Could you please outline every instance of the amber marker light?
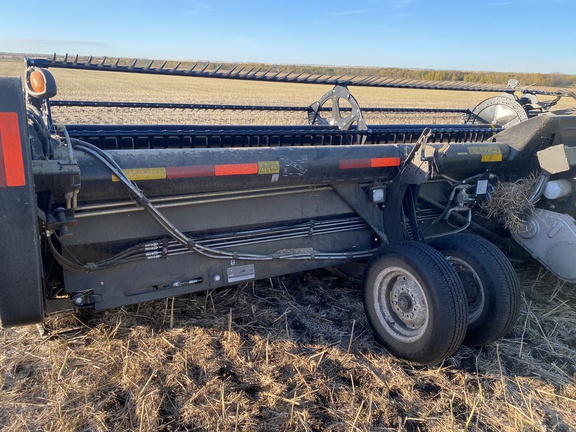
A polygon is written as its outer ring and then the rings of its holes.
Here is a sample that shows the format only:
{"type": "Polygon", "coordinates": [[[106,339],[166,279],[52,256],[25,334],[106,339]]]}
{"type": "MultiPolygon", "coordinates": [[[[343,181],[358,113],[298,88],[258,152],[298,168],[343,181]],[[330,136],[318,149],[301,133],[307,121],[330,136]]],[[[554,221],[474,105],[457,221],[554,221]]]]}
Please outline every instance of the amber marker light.
{"type": "Polygon", "coordinates": [[[47,99],[57,95],[57,87],[53,76],[48,70],[36,68],[29,68],[26,72],[26,85],[28,92],[28,96],[39,99],[47,99]]]}
{"type": "Polygon", "coordinates": [[[46,81],[43,73],[37,70],[34,71],[29,74],[29,82],[31,87],[33,91],[38,93],[42,93],[45,91],[46,87],[46,81]]]}

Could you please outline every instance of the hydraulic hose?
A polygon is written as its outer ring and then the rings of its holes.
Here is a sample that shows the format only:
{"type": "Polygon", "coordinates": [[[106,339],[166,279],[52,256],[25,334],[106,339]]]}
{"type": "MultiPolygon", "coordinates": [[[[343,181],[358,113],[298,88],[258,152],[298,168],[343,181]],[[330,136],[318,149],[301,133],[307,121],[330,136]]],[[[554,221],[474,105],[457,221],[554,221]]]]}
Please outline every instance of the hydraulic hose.
{"type": "MultiPolygon", "coordinates": [[[[142,192],[127,176],[110,154],[89,143],[76,139],[70,139],[70,143],[76,150],[81,151],[91,156],[99,162],[124,185],[147,214],[173,239],[189,251],[196,252],[206,257],[218,259],[229,259],[253,261],[268,261],[280,259],[285,260],[309,260],[313,259],[330,260],[368,258],[375,250],[358,251],[353,253],[321,252],[306,248],[293,250],[291,254],[281,251],[271,254],[253,254],[234,252],[227,252],[202,245],[196,242],[178,229],[156,208],[142,192]]],[[[65,259],[56,249],[50,240],[49,242],[51,250],[58,262],[66,268],[77,271],[90,271],[124,263],[128,260],[145,259],[147,255],[130,255],[132,249],[144,246],[138,245],[102,262],[86,264],[77,264],[65,259]]]]}

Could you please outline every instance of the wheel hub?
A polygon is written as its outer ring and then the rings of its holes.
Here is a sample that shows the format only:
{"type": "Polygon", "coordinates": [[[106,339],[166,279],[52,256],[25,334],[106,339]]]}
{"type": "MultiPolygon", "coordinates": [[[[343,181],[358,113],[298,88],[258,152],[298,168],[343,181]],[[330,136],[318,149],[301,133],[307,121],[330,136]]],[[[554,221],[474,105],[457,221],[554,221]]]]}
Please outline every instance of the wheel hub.
{"type": "Polygon", "coordinates": [[[405,295],[402,295],[398,300],[398,305],[400,309],[404,312],[409,312],[412,306],[412,302],[410,297],[405,295]]]}
{"type": "Polygon", "coordinates": [[[384,269],[379,273],[374,282],[376,287],[373,298],[375,310],[380,323],[393,338],[404,343],[409,343],[419,340],[429,327],[430,323],[429,307],[424,290],[414,275],[406,269],[401,267],[392,266],[384,269]]]}
{"type": "Polygon", "coordinates": [[[414,279],[401,276],[394,283],[390,292],[390,302],[393,312],[397,315],[401,322],[409,328],[415,329],[420,327],[425,323],[427,315],[424,307],[421,289],[414,279]]]}

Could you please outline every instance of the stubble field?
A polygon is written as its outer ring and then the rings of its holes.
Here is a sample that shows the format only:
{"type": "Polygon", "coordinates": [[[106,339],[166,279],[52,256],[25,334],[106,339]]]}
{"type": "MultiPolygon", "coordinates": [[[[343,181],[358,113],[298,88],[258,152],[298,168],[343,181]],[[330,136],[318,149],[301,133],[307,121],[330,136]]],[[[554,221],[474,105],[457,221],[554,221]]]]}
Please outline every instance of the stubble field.
{"type": "MultiPolygon", "coordinates": [[[[41,338],[35,326],[0,330],[0,426],[6,430],[233,430],[444,431],[448,430],[515,431],[576,430],[576,333],[576,286],[560,282],[532,262],[515,263],[523,288],[522,312],[515,328],[505,339],[482,348],[463,347],[441,365],[419,368],[396,359],[374,343],[363,309],[359,287],[324,270],[285,276],[187,296],[117,309],[92,315],[63,314],[47,318],[48,334],[41,338]]],[[[62,99],[306,106],[318,99],[329,86],[266,84],[205,79],[148,77],[92,72],[55,71],[62,99]]],[[[263,118],[260,113],[192,112],[84,108],[76,110],[54,110],[56,120],[63,123],[305,123],[304,113],[263,118]]],[[[351,88],[361,106],[471,107],[490,95],[471,93],[351,88]]],[[[423,118],[367,117],[368,122],[427,121],[423,118]]],[[[0,61],[0,75],[20,73],[17,66],[0,61]]],[[[435,117],[435,122],[458,121],[435,117]]]]}

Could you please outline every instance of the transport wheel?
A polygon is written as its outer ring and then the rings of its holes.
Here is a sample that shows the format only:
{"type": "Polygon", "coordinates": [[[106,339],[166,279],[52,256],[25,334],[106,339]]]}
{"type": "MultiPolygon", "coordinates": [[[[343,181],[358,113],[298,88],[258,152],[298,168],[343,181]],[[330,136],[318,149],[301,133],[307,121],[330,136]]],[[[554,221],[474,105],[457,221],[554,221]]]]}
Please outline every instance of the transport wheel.
{"type": "Polygon", "coordinates": [[[366,315],[374,333],[374,338],[395,356],[415,363],[430,364],[439,362],[450,356],[461,344],[466,332],[467,322],[466,296],[461,281],[456,272],[439,252],[425,244],[416,242],[400,242],[384,246],[375,253],[368,263],[363,282],[363,298],[366,315]]]}
{"type": "Polygon", "coordinates": [[[429,244],[442,253],[460,276],[468,299],[468,328],[464,343],[473,346],[488,344],[506,335],[513,327],[518,319],[520,307],[520,291],[518,278],[512,265],[503,252],[493,244],[483,238],[469,234],[461,233],[435,239],[429,244]]]}

